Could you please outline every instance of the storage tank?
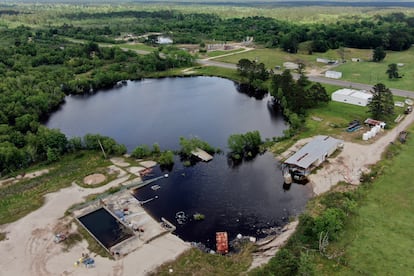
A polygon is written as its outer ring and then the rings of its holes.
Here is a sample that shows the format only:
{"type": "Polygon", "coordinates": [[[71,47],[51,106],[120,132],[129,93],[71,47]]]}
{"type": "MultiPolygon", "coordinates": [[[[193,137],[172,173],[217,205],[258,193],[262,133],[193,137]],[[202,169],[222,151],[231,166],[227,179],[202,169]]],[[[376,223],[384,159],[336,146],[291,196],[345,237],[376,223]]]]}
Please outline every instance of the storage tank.
{"type": "Polygon", "coordinates": [[[284,176],[284,183],[287,184],[291,184],[292,182],[292,177],[289,171],[287,169],[284,173],[283,178],[284,176]]]}
{"type": "Polygon", "coordinates": [[[372,137],[372,133],[369,131],[366,132],[367,134],[368,139],[371,139],[372,137]]]}
{"type": "Polygon", "coordinates": [[[371,135],[371,139],[372,138],[376,136],[376,131],[373,129],[370,130],[371,135]]]}
{"type": "Polygon", "coordinates": [[[368,135],[370,135],[366,132],[367,133],[363,133],[362,138],[362,140],[366,141],[369,139],[368,135]]]}

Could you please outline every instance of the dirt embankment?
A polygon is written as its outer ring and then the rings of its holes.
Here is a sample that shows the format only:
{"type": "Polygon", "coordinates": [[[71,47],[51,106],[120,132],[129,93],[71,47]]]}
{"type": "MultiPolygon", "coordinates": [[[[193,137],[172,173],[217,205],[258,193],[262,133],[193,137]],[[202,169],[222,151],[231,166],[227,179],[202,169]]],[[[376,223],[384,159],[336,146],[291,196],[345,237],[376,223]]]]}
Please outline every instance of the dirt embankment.
{"type": "MultiPolygon", "coordinates": [[[[380,132],[378,136],[374,138],[373,142],[365,145],[349,142],[344,142],[344,146],[340,153],[337,157],[328,159],[328,162],[324,163],[322,168],[315,173],[310,175],[309,179],[315,195],[319,195],[330,190],[335,185],[341,181],[358,186],[361,174],[369,171],[370,166],[380,161],[381,157],[387,146],[398,138],[399,133],[405,129],[414,122],[414,113],[410,113],[394,128],[390,130],[380,132]]],[[[268,262],[295,231],[298,222],[294,221],[286,226],[287,231],[273,240],[271,244],[263,246],[260,248],[258,253],[253,255],[253,261],[250,270],[268,262]]],[[[292,146],[281,155],[281,160],[289,156],[311,140],[311,138],[307,138],[299,141],[292,146]]]]}

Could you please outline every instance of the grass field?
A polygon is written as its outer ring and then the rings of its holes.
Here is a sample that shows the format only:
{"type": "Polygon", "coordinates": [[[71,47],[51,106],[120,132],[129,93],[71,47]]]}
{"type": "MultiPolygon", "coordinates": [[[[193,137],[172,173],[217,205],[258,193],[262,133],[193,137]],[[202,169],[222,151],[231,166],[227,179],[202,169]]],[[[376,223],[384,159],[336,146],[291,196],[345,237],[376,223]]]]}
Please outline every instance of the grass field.
{"type": "Polygon", "coordinates": [[[99,171],[104,167],[110,165],[110,161],[103,159],[99,153],[93,152],[80,152],[76,154],[71,154],[64,157],[58,162],[51,165],[47,165],[31,168],[33,170],[49,168],[49,173],[30,180],[23,180],[15,184],[6,185],[0,188],[0,225],[3,224],[13,222],[42,206],[44,201],[44,196],[48,193],[56,191],[62,188],[70,186],[73,181],[77,181],[78,184],[82,183],[84,177],[92,173],[99,171]]]}
{"type": "Polygon", "coordinates": [[[398,141],[390,150],[388,155],[400,151],[390,160],[385,159],[376,166],[381,173],[370,185],[363,188],[364,197],[356,214],[346,226],[344,233],[339,242],[332,244],[332,249],[345,250],[345,254],[341,265],[333,261],[319,260],[318,269],[318,275],[414,275],[413,255],[414,251],[414,222],[413,218],[414,208],[414,189],[410,164],[414,164],[414,140],[412,136],[414,132],[413,125],[410,129],[410,137],[405,145],[401,146],[398,141]]]}
{"type": "Polygon", "coordinates": [[[216,254],[213,255],[204,253],[197,249],[191,249],[180,256],[177,261],[164,264],[156,271],[152,275],[171,275],[170,269],[172,269],[174,275],[191,275],[195,276],[200,275],[200,276],[209,275],[240,275],[248,269],[252,260],[251,253],[253,249],[252,244],[248,244],[239,253],[223,256],[216,254]]]}
{"type": "MultiPolygon", "coordinates": [[[[344,58],[347,62],[334,67],[331,70],[339,71],[343,73],[341,80],[350,81],[360,83],[371,84],[384,83],[387,87],[414,91],[414,48],[400,52],[388,52],[386,57],[381,63],[371,62],[372,56],[372,50],[352,49],[346,47],[343,51],[344,58]],[[400,63],[404,65],[399,68],[399,72],[403,77],[396,80],[389,80],[386,71],[390,63],[400,63]],[[362,62],[352,62],[351,58],[361,58],[362,62]]],[[[305,64],[308,71],[312,69],[317,69],[322,71],[327,69],[325,64],[316,62],[316,57],[341,60],[340,50],[331,50],[324,53],[315,53],[312,55],[297,53],[299,54],[290,54],[278,49],[256,49],[251,51],[215,59],[219,61],[237,64],[240,59],[245,58],[252,60],[256,60],[265,64],[267,68],[273,68],[277,65],[281,66],[285,62],[301,62],[305,64]]]]}
{"type": "Polygon", "coordinates": [[[226,78],[237,81],[237,80],[241,80],[241,78],[239,74],[238,74],[236,70],[224,68],[209,66],[205,66],[201,67],[194,67],[193,71],[195,75],[212,76],[216,76],[226,78]]]}
{"type": "Polygon", "coordinates": [[[239,52],[245,50],[244,48],[241,48],[237,49],[224,51],[224,50],[211,51],[207,52],[207,57],[216,57],[221,55],[225,55],[239,52]]]}
{"type": "MultiPolygon", "coordinates": [[[[410,90],[414,90],[414,49],[413,48],[402,52],[387,52],[387,55],[383,61],[378,63],[365,61],[360,63],[356,62],[348,62],[337,67],[335,70],[340,71],[343,73],[342,79],[361,83],[375,84],[380,82],[385,84],[388,87],[410,90]],[[399,72],[403,77],[397,80],[389,80],[386,71],[390,63],[401,63],[405,65],[399,68],[399,72]]],[[[360,55],[353,57],[361,57],[365,60],[364,56],[367,57],[370,53],[372,57],[372,50],[359,50],[360,55]]]]}
{"type": "Polygon", "coordinates": [[[323,64],[316,64],[316,56],[311,55],[299,54],[290,54],[283,51],[279,49],[271,49],[263,48],[261,49],[257,49],[250,51],[225,57],[221,57],[213,60],[230,63],[237,64],[240,59],[244,59],[255,60],[260,63],[264,63],[267,68],[273,68],[276,66],[282,66],[284,62],[288,61],[297,63],[301,62],[307,65],[307,67],[311,67],[315,66],[318,67],[322,67],[323,64]]]}
{"type": "Polygon", "coordinates": [[[145,51],[152,52],[157,49],[156,47],[152,47],[141,43],[133,43],[135,44],[127,43],[122,43],[124,44],[119,44],[113,45],[122,48],[134,50],[140,50],[145,51]]]}

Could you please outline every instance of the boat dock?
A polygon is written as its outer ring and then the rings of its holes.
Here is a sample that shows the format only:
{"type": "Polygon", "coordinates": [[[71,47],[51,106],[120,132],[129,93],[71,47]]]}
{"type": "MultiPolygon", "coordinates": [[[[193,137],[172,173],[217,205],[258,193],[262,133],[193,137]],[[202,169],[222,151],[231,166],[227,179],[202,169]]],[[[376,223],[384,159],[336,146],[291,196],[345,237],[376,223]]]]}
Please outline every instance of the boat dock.
{"type": "Polygon", "coordinates": [[[207,162],[213,159],[213,156],[209,154],[205,151],[199,148],[197,148],[191,152],[191,154],[197,157],[202,160],[202,161],[207,162]]]}

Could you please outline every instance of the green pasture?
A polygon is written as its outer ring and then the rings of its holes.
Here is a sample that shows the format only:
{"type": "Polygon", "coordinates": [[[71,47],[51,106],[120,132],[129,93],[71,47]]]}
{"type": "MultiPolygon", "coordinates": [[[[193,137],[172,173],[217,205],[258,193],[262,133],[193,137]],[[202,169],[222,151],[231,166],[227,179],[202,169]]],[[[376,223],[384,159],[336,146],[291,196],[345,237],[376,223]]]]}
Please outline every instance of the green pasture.
{"type": "Polygon", "coordinates": [[[243,48],[238,48],[240,49],[228,50],[227,51],[223,50],[211,51],[207,52],[207,57],[217,57],[223,55],[232,54],[240,52],[246,50],[243,48]]]}
{"type": "Polygon", "coordinates": [[[109,160],[104,160],[99,152],[78,152],[80,153],[70,154],[65,156],[58,162],[51,165],[44,165],[32,168],[33,170],[49,168],[50,172],[44,175],[32,179],[22,180],[14,184],[3,185],[0,189],[0,225],[15,221],[42,206],[44,202],[44,196],[47,194],[69,186],[75,181],[80,184],[83,182],[83,178],[88,175],[97,172],[106,174],[105,168],[111,164],[109,160]]]}
{"type": "Polygon", "coordinates": [[[121,48],[124,49],[136,50],[152,52],[157,49],[156,47],[152,47],[142,43],[124,43],[120,44],[117,44],[113,45],[121,48]]]}
{"type": "Polygon", "coordinates": [[[316,64],[316,56],[312,55],[300,54],[290,54],[285,52],[280,49],[271,49],[263,48],[261,49],[255,49],[251,51],[241,53],[214,59],[218,61],[230,63],[237,64],[240,59],[244,59],[255,60],[260,63],[264,63],[267,68],[273,68],[276,66],[283,66],[283,62],[305,63],[307,67],[311,67],[316,66],[321,68],[322,64],[316,64]]]}
{"type": "Polygon", "coordinates": [[[400,52],[387,52],[386,58],[381,62],[372,62],[372,50],[344,48],[342,49],[330,50],[325,53],[313,53],[312,55],[297,53],[299,54],[290,54],[278,49],[257,49],[247,52],[217,58],[214,60],[230,63],[237,64],[239,60],[245,58],[251,60],[256,60],[265,64],[267,68],[273,68],[276,66],[282,66],[284,62],[304,63],[308,71],[314,69],[323,71],[328,70],[335,70],[343,73],[341,80],[374,85],[378,83],[384,83],[387,87],[414,91],[414,48],[400,52]],[[399,72],[402,78],[394,80],[389,80],[386,71],[390,63],[403,64],[403,66],[399,66],[399,72]],[[337,60],[341,61],[342,55],[347,62],[334,66],[328,66],[325,64],[316,62],[316,58],[324,58],[337,60]],[[351,58],[359,58],[363,61],[357,62],[352,62],[351,58]]]}
{"type": "Polygon", "coordinates": [[[334,70],[342,72],[343,74],[342,80],[371,84],[383,83],[388,87],[409,90],[414,90],[414,48],[408,49],[410,50],[399,52],[394,52],[388,51],[384,61],[377,63],[375,62],[371,62],[369,58],[372,58],[372,50],[353,50],[354,52],[353,57],[360,57],[365,61],[361,62],[351,62],[348,58],[348,62],[337,67],[334,70]],[[396,80],[389,80],[386,72],[388,68],[388,65],[393,63],[398,64],[400,63],[404,65],[399,68],[399,72],[403,77],[396,80]]]}
{"type": "Polygon", "coordinates": [[[404,146],[397,142],[387,151],[387,158],[376,165],[374,170],[379,172],[379,176],[371,183],[361,188],[364,195],[356,216],[351,217],[339,242],[332,243],[331,251],[342,249],[345,253],[340,264],[335,261],[319,260],[317,266],[319,275],[414,275],[414,267],[412,259],[414,251],[414,222],[413,218],[414,208],[414,187],[412,183],[412,173],[410,169],[410,164],[414,164],[414,141],[412,136],[414,132],[413,125],[409,130],[409,138],[404,146]]]}
{"type": "Polygon", "coordinates": [[[212,76],[216,76],[226,78],[237,81],[240,81],[241,79],[240,75],[238,74],[236,70],[225,68],[210,66],[198,66],[200,67],[195,67],[192,69],[193,73],[192,72],[193,75],[212,76]]]}
{"type": "Polygon", "coordinates": [[[219,254],[207,254],[197,249],[193,248],[187,251],[180,256],[175,261],[163,264],[152,273],[149,275],[171,275],[170,268],[177,275],[191,275],[195,276],[214,275],[244,275],[253,260],[251,254],[254,249],[252,244],[240,245],[241,249],[239,253],[223,256],[219,254]]]}

